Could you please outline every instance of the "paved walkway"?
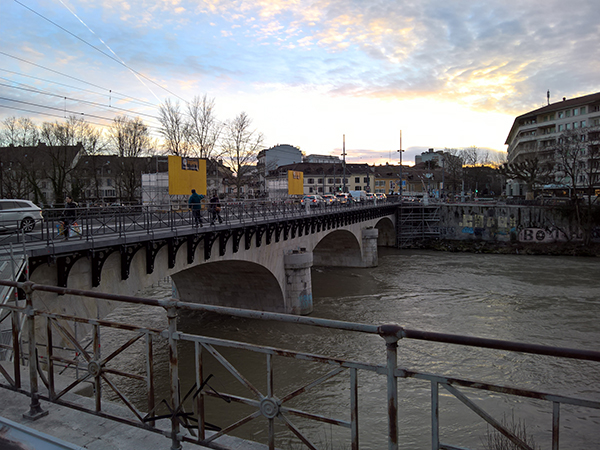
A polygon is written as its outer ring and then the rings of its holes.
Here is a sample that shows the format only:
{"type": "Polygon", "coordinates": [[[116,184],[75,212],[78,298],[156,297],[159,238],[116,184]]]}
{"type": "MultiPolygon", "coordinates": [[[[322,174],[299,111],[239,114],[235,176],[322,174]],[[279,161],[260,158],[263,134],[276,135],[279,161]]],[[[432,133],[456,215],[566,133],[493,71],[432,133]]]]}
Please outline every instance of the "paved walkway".
{"type": "MultiPolygon", "coordinates": [[[[43,445],[39,444],[25,448],[46,449],[63,449],[80,448],[94,450],[167,450],[171,448],[171,440],[165,436],[72,409],[41,400],[42,411],[48,411],[47,415],[34,421],[23,418],[23,414],[29,411],[30,397],[26,395],[4,388],[0,388],[0,416],[10,421],[30,429],[32,435],[42,433],[43,445]],[[44,434],[57,438],[55,443],[50,439],[44,439],[44,434]],[[61,447],[61,441],[68,443],[61,447]]],[[[225,448],[235,450],[266,450],[266,446],[230,437],[223,437],[216,441],[225,448]]],[[[69,401],[87,406],[93,410],[93,398],[67,393],[69,401]]],[[[103,401],[103,411],[110,412],[122,411],[126,408],[103,401]]],[[[206,447],[183,442],[183,449],[187,450],[200,449],[206,447]]],[[[0,420],[0,438],[2,435],[2,428],[10,422],[0,420]]],[[[6,379],[0,374],[0,382],[4,383],[6,379]]],[[[23,380],[24,390],[28,385],[27,380],[23,380]]],[[[1,364],[8,369],[6,363],[1,364]]],[[[165,425],[170,425],[165,420],[165,425]]]]}

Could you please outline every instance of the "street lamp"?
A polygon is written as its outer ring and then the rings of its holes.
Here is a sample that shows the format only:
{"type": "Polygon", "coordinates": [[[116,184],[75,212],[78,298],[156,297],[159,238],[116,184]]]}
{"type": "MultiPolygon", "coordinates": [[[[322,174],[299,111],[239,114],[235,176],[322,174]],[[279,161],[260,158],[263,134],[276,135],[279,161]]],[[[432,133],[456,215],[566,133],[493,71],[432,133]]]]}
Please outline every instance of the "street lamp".
{"type": "Polygon", "coordinates": [[[399,153],[399,165],[400,163],[399,172],[399,190],[400,200],[402,203],[402,190],[403,186],[402,161],[402,154],[404,151],[402,148],[402,130],[400,130],[400,146],[398,151],[399,153]]]}
{"type": "Polygon", "coordinates": [[[343,154],[342,152],[343,160],[343,192],[345,193],[347,192],[346,187],[346,163],[345,156],[346,158],[345,143],[345,133],[343,136],[343,154]]]}

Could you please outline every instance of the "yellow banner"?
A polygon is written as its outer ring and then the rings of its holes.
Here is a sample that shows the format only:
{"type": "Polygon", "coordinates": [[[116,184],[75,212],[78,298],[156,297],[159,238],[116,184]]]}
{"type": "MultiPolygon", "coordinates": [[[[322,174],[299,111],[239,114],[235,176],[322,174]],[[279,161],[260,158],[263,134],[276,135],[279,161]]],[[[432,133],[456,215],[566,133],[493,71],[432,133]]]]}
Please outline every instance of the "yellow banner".
{"type": "Polygon", "coordinates": [[[206,168],[206,159],[190,158],[169,155],[168,160],[169,188],[169,195],[190,195],[193,188],[198,194],[207,195],[206,168]]]}
{"type": "Polygon", "coordinates": [[[303,195],[304,193],[303,189],[304,185],[303,178],[303,172],[289,170],[288,173],[288,195],[303,195]]]}

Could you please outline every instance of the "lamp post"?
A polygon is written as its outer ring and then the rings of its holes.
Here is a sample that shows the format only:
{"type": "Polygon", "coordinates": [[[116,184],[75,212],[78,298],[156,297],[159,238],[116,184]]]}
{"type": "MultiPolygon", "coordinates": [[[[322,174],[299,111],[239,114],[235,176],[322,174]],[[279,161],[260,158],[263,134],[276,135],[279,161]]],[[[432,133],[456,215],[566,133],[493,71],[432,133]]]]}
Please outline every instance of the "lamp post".
{"type": "Polygon", "coordinates": [[[398,151],[399,153],[399,193],[401,203],[402,201],[402,193],[403,184],[402,163],[402,154],[404,150],[402,148],[402,130],[400,130],[400,146],[398,151]]]}
{"type": "Polygon", "coordinates": [[[345,156],[346,158],[345,145],[345,133],[343,136],[343,150],[342,154],[343,158],[343,192],[345,193],[347,192],[346,185],[346,163],[345,156]]]}

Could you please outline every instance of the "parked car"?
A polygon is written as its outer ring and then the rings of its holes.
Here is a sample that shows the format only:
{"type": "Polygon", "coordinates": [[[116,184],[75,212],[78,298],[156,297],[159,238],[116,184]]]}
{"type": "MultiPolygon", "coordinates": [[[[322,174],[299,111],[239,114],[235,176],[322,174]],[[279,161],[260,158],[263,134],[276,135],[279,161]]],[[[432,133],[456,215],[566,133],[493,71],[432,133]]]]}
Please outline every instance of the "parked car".
{"type": "Polygon", "coordinates": [[[303,206],[310,205],[310,207],[321,207],[324,203],[322,197],[319,195],[305,195],[302,200],[301,203],[303,206]]]}
{"type": "Polygon", "coordinates": [[[325,205],[326,206],[330,206],[336,203],[337,203],[337,197],[332,194],[326,194],[322,195],[322,197],[323,201],[325,205]]]}
{"type": "Polygon", "coordinates": [[[386,200],[387,198],[386,194],[382,193],[375,193],[375,196],[377,200],[386,200]]]}
{"type": "Polygon", "coordinates": [[[0,199],[0,230],[14,230],[21,229],[25,232],[29,232],[33,231],[37,223],[43,220],[42,210],[31,201],[18,199],[0,199]]]}

